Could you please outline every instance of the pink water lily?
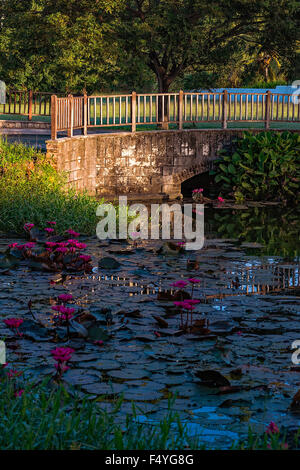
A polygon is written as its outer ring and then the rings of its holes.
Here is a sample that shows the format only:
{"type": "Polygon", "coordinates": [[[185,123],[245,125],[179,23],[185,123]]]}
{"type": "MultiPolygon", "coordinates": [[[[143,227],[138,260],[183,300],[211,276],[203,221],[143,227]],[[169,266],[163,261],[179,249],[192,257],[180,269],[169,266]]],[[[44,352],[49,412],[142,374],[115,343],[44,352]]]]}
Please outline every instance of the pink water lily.
{"type": "Polygon", "coordinates": [[[79,237],[80,233],[78,233],[71,229],[67,229],[69,230],[66,230],[66,234],[67,233],[72,236],[77,237],[79,237]]]}
{"type": "Polygon", "coordinates": [[[272,421],[271,421],[267,427],[266,429],[266,433],[272,435],[270,434],[275,434],[279,433],[279,429],[276,423],[272,421]]]}
{"type": "Polygon", "coordinates": [[[24,228],[25,231],[30,231],[34,226],[34,224],[32,223],[26,223],[23,228],[24,228]]]}
{"type": "Polygon", "coordinates": [[[57,243],[48,241],[48,242],[45,243],[47,247],[53,248],[57,246],[57,243]]]}
{"type": "Polygon", "coordinates": [[[71,300],[73,300],[73,296],[70,294],[61,294],[58,296],[58,300],[62,301],[63,302],[67,302],[71,300]]]}
{"type": "Polygon", "coordinates": [[[56,252],[62,253],[66,253],[68,252],[68,248],[66,247],[58,247],[56,250],[56,252]]]}
{"type": "Polygon", "coordinates": [[[15,369],[10,369],[7,373],[7,377],[10,378],[15,378],[20,376],[24,373],[21,371],[19,371],[15,369]]]}
{"type": "Polygon", "coordinates": [[[188,285],[188,282],[183,280],[178,280],[180,281],[177,281],[171,284],[172,287],[179,288],[179,289],[183,288],[188,285]]]}
{"type": "Polygon", "coordinates": [[[60,379],[63,373],[64,372],[69,369],[67,363],[71,358],[73,353],[75,352],[74,349],[67,347],[66,348],[62,347],[58,347],[51,351],[51,353],[53,357],[57,362],[56,362],[55,366],[57,373],[57,378],[60,379]]]}
{"type": "Polygon", "coordinates": [[[224,200],[223,198],[219,196],[218,199],[218,200],[220,203],[224,203],[225,202],[225,198],[224,200]]]}
{"type": "Polygon", "coordinates": [[[201,301],[197,299],[187,299],[183,301],[187,304],[194,305],[195,305],[199,304],[201,301]]]}
{"type": "Polygon", "coordinates": [[[18,243],[12,243],[7,246],[10,248],[14,248],[18,247],[18,243]]]}
{"type": "Polygon", "coordinates": [[[79,258],[86,262],[89,262],[91,259],[91,257],[87,255],[80,255],[79,258]]]}
{"type": "Polygon", "coordinates": [[[49,225],[56,225],[56,221],[47,221],[46,223],[49,225]]]}
{"type": "Polygon", "coordinates": [[[18,336],[22,336],[22,332],[21,334],[18,329],[22,324],[23,323],[23,319],[17,318],[6,318],[8,319],[4,319],[4,322],[8,328],[13,329],[15,330],[18,335],[18,336]]]}
{"type": "Polygon", "coordinates": [[[201,280],[196,278],[189,278],[188,281],[192,284],[197,284],[201,282],[201,280]]]}
{"type": "Polygon", "coordinates": [[[199,189],[195,189],[191,192],[194,193],[201,193],[205,190],[202,188],[197,188],[199,189]]]}
{"type": "Polygon", "coordinates": [[[54,229],[52,228],[46,227],[44,230],[49,234],[53,233],[54,231],[54,229]]]}

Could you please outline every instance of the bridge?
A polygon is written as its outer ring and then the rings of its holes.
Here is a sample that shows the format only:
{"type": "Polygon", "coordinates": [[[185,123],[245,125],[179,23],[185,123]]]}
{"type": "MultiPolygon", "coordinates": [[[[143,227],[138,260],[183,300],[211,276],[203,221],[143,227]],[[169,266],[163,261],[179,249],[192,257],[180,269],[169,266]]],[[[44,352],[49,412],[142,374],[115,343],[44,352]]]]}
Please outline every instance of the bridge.
{"type": "Polygon", "coordinates": [[[242,135],[245,128],[255,134],[264,129],[271,129],[279,132],[285,129],[300,133],[300,106],[297,95],[267,91],[263,92],[242,92],[234,93],[226,90],[216,92],[188,92],[148,94],[103,95],[95,96],[58,96],[51,94],[39,94],[29,93],[25,96],[17,92],[9,96],[7,102],[0,111],[5,114],[20,113],[28,117],[28,125],[33,126],[35,117],[42,117],[46,125],[51,127],[51,140],[47,140],[47,154],[51,156],[58,170],[67,172],[69,184],[80,190],[86,189],[91,194],[113,198],[122,194],[134,198],[140,194],[144,197],[175,198],[181,194],[181,183],[210,169],[220,149],[242,135]]]}

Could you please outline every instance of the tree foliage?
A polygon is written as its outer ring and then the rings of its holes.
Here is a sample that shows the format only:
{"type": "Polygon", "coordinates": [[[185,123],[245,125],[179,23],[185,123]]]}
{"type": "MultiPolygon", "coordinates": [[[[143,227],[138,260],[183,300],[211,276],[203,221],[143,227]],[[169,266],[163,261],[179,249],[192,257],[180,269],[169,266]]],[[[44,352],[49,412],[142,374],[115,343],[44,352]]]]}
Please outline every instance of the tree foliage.
{"type": "Polygon", "coordinates": [[[80,92],[84,89],[91,91],[138,89],[156,89],[166,92],[187,74],[195,74],[201,79],[210,76],[210,84],[223,82],[237,83],[242,75],[252,69],[266,79],[274,67],[274,61],[290,73],[297,56],[299,45],[300,8],[297,0],[210,0],[110,0],[0,0],[1,23],[0,28],[0,77],[13,87],[31,87],[35,89],[80,92]]]}

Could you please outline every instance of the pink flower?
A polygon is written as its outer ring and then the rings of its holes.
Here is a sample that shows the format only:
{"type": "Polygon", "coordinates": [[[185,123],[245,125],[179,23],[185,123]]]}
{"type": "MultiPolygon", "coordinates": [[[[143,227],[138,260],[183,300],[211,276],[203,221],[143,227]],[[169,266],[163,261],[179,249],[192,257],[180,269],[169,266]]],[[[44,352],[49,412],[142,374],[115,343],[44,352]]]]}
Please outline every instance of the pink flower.
{"type": "Polygon", "coordinates": [[[60,242],[56,244],[58,245],[56,246],[61,247],[68,247],[69,246],[69,242],[60,242]]]}
{"type": "Polygon", "coordinates": [[[25,390],[23,389],[21,389],[17,391],[14,393],[15,398],[16,397],[17,399],[17,397],[21,397],[25,390]]]}
{"type": "Polygon", "coordinates": [[[13,248],[18,247],[18,243],[13,243],[8,245],[9,248],[13,248]]]}
{"type": "Polygon", "coordinates": [[[71,229],[67,229],[69,230],[66,230],[66,234],[67,233],[72,236],[77,237],[79,237],[80,234],[71,229]]]}
{"type": "Polygon", "coordinates": [[[74,239],[68,239],[67,242],[68,243],[72,245],[76,245],[78,242],[78,240],[74,239]]]}
{"type": "Polygon", "coordinates": [[[87,255],[80,255],[79,258],[86,262],[89,262],[91,259],[91,257],[87,255]]]}
{"type": "Polygon", "coordinates": [[[49,225],[56,225],[56,221],[47,221],[46,223],[49,225]]]}
{"type": "Polygon", "coordinates": [[[18,250],[22,250],[25,249],[25,244],[21,245],[19,245],[16,247],[18,250]]]}
{"type": "Polygon", "coordinates": [[[30,231],[34,226],[34,224],[30,223],[26,223],[23,228],[24,228],[25,231],[30,231]]]}
{"type": "Polygon", "coordinates": [[[68,248],[66,247],[58,247],[56,250],[56,252],[64,253],[68,252],[68,248]]]}
{"type": "Polygon", "coordinates": [[[31,249],[37,244],[34,242],[28,242],[23,246],[27,249],[31,249]]]}
{"type": "Polygon", "coordinates": [[[183,301],[173,301],[173,304],[178,307],[183,308],[185,307],[186,303],[183,301]]]}
{"type": "Polygon", "coordinates": [[[78,250],[82,250],[86,248],[87,246],[86,244],[82,243],[78,243],[77,242],[76,247],[78,250]]]}
{"type": "Polygon", "coordinates": [[[201,282],[201,280],[196,278],[189,278],[188,281],[192,284],[196,284],[201,282]]]}
{"type": "Polygon", "coordinates": [[[6,325],[7,326],[12,329],[18,329],[23,322],[23,319],[17,318],[7,318],[9,319],[5,319],[4,322],[6,325]]]}
{"type": "Polygon", "coordinates": [[[191,192],[194,193],[202,193],[204,191],[203,188],[197,188],[199,189],[195,189],[191,192]]]}
{"type": "Polygon", "coordinates": [[[193,305],[187,302],[183,302],[183,308],[186,310],[194,310],[195,308],[193,305]]]}
{"type": "Polygon", "coordinates": [[[222,197],[218,197],[218,201],[221,203],[224,203],[225,201],[222,197]]]}
{"type": "Polygon", "coordinates": [[[13,378],[21,376],[23,372],[22,371],[18,371],[14,369],[10,369],[7,373],[7,377],[9,378],[13,378]]]}
{"type": "Polygon", "coordinates": [[[48,227],[44,229],[48,234],[55,232],[54,231],[54,229],[52,228],[48,228],[48,227]]]}
{"type": "Polygon", "coordinates": [[[200,302],[200,300],[194,299],[187,299],[183,301],[187,304],[194,305],[201,303],[200,302]]]}
{"type": "Polygon", "coordinates": [[[93,342],[95,343],[93,344],[100,346],[102,346],[104,344],[102,340],[97,340],[93,342]]]}
{"type": "Polygon", "coordinates": [[[58,300],[62,301],[63,302],[67,302],[73,299],[73,296],[70,294],[62,294],[58,296],[58,300]]]}
{"type": "Polygon", "coordinates": [[[51,353],[56,361],[59,363],[61,363],[69,361],[71,358],[73,353],[75,352],[74,349],[67,347],[58,347],[51,351],[51,353]]]}
{"type": "Polygon", "coordinates": [[[70,247],[69,250],[70,253],[75,253],[76,252],[76,248],[74,247],[70,247]]]}
{"type": "Polygon", "coordinates": [[[49,241],[45,243],[47,247],[52,248],[56,247],[57,243],[53,242],[49,242],[49,241]]]}
{"type": "Polygon", "coordinates": [[[179,289],[183,288],[188,285],[188,282],[182,280],[178,280],[180,281],[177,281],[171,284],[171,286],[177,288],[181,288],[179,289]]]}
{"type": "Polygon", "coordinates": [[[267,427],[266,429],[266,433],[269,434],[274,434],[279,433],[279,429],[275,422],[271,421],[267,427]]]}

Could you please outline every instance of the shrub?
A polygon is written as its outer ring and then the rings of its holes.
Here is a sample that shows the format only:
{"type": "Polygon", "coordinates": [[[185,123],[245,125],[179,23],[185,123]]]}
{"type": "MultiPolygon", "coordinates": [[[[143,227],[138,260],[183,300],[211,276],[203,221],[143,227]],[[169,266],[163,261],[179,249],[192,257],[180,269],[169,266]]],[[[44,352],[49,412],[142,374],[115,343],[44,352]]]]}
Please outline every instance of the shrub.
{"type": "Polygon", "coordinates": [[[299,187],[300,177],[300,136],[295,133],[285,132],[281,133],[269,132],[264,132],[254,135],[245,131],[244,137],[236,141],[231,151],[225,150],[220,151],[221,158],[217,160],[214,180],[221,187],[221,191],[228,194],[232,192],[237,200],[249,199],[254,200],[272,200],[285,202],[287,201],[298,202],[300,197],[299,187]]]}

